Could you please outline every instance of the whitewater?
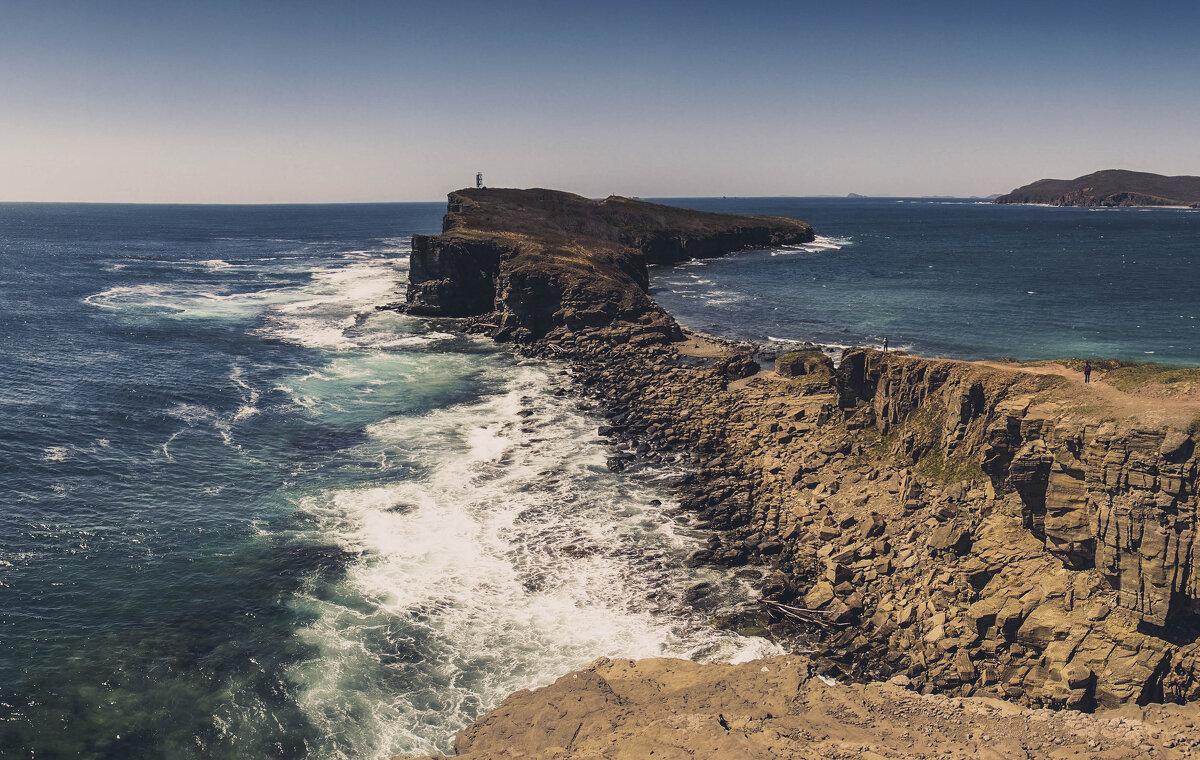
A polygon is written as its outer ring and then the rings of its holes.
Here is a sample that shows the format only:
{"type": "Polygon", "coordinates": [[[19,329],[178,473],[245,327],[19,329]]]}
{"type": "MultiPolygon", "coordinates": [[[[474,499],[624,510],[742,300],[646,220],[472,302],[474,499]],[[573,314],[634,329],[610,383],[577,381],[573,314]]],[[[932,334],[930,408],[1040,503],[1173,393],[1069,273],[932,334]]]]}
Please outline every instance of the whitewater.
{"type": "Polygon", "coordinates": [[[684,559],[708,538],[671,517],[670,466],[619,475],[608,471],[597,411],[574,391],[564,366],[519,357],[509,349],[436,323],[377,308],[403,296],[411,235],[437,225],[439,205],[296,207],[244,209],[19,207],[4,209],[6,366],[13,368],[0,389],[13,422],[1,440],[8,480],[0,574],[1,754],[42,757],[251,757],[368,758],[447,751],[455,733],[514,690],[542,685],[599,657],[675,656],[735,662],[778,651],[773,643],[714,628],[710,618],[751,593],[746,581],[723,571],[685,568],[684,559]],[[701,608],[681,603],[686,588],[701,581],[718,588],[701,608]]]}

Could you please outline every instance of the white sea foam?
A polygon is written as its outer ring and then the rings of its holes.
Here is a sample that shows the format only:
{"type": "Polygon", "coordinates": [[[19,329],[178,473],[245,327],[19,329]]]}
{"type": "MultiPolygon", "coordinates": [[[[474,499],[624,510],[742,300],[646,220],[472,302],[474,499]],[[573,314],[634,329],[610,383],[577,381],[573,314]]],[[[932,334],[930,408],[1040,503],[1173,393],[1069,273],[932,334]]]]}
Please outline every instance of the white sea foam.
{"type": "Polygon", "coordinates": [[[743,302],[747,299],[747,295],[731,291],[719,289],[713,289],[701,294],[705,304],[709,306],[723,306],[743,302]]]}
{"type": "Polygon", "coordinates": [[[48,462],[60,462],[80,456],[94,455],[103,453],[102,450],[110,448],[111,443],[108,439],[97,438],[90,445],[76,444],[47,446],[43,451],[41,459],[48,462]]]}
{"type": "Polygon", "coordinates": [[[417,335],[405,335],[401,333],[394,333],[381,329],[368,334],[356,336],[356,342],[361,348],[382,349],[422,346],[455,339],[455,334],[435,331],[417,335]]]}
{"type": "MultiPolygon", "coordinates": [[[[465,382],[502,388],[474,404],[439,408],[422,417],[396,416],[366,427],[367,441],[347,453],[360,455],[362,478],[331,478],[324,491],[311,482],[288,498],[316,525],[303,536],[319,545],[332,542],[354,559],[341,578],[319,579],[294,601],[312,623],[299,634],[318,654],[292,670],[300,704],[328,744],[312,750],[323,757],[369,757],[443,749],[454,732],[516,688],[542,684],[599,656],[673,655],[738,661],[779,651],[772,643],[710,628],[700,614],[678,604],[684,585],[704,578],[719,583],[719,598],[732,599],[741,583],[716,570],[685,570],[681,561],[702,539],[674,525],[650,499],[670,500],[655,485],[608,473],[595,438],[596,421],[573,410],[573,396],[553,397],[547,387],[561,380],[536,365],[483,367],[479,355],[411,350],[462,337],[421,331],[417,320],[373,307],[399,296],[408,263],[366,250],[314,267],[306,257],[280,257],[262,270],[309,274],[304,283],[238,294],[213,283],[226,277],[196,273],[175,282],[110,289],[87,298],[91,305],[141,317],[247,319],[260,336],[318,349],[320,361],[307,370],[273,382],[297,404],[296,412],[335,429],[356,429],[369,409],[402,410],[414,394],[438,395],[465,382]]],[[[236,394],[229,408],[180,403],[166,411],[182,425],[160,447],[167,461],[181,456],[181,436],[215,433],[238,450],[239,425],[253,425],[262,399],[241,365],[234,364],[228,378],[236,394]]],[[[398,252],[408,249],[408,237],[387,242],[398,252]]]]}
{"type": "Polygon", "coordinates": [[[571,410],[569,401],[546,393],[555,378],[534,365],[510,374],[503,390],[475,404],[439,409],[421,417],[398,417],[369,426],[364,456],[385,468],[376,482],[300,497],[300,507],[319,520],[314,536],[334,541],[358,559],[335,591],[301,601],[319,615],[302,637],[319,651],[317,658],[296,668],[293,675],[302,688],[300,702],[317,726],[345,736],[347,726],[358,725],[347,746],[329,749],[338,758],[443,750],[452,733],[515,689],[543,684],[600,656],[685,656],[736,661],[778,652],[774,644],[711,629],[674,605],[684,584],[716,573],[681,569],[680,560],[699,539],[677,529],[649,499],[666,497],[653,486],[606,472],[603,450],[594,443],[596,421],[571,410]],[[386,461],[416,461],[423,475],[416,479],[387,479],[386,461]],[[377,690],[389,683],[400,684],[389,693],[377,690]]]}
{"type": "Polygon", "coordinates": [[[242,399],[242,404],[232,417],[233,421],[242,421],[260,412],[257,406],[260,396],[259,391],[248,384],[245,379],[245,373],[240,365],[234,364],[230,371],[229,376],[230,382],[238,388],[242,399]]]}
{"type": "Polygon", "coordinates": [[[156,283],[131,286],[117,286],[84,298],[84,302],[99,308],[182,318],[219,319],[242,319],[253,316],[271,304],[286,302],[291,297],[287,288],[270,288],[244,293],[220,292],[207,283],[156,283]]]}
{"type": "Polygon", "coordinates": [[[41,457],[43,461],[56,462],[65,461],[70,455],[70,450],[64,446],[51,446],[44,449],[41,457]]]}
{"type": "MultiPolygon", "coordinates": [[[[273,275],[309,275],[309,282],[299,285],[274,285],[247,292],[234,292],[227,280],[190,279],[186,276],[172,282],[117,286],[86,297],[83,301],[98,308],[123,312],[135,317],[148,315],[180,319],[260,319],[259,335],[308,347],[340,350],[397,348],[426,344],[452,337],[442,333],[414,335],[393,329],[397,314],[375,312],[375,306],[398,298],[409,265],[404,255],[412,241],[408,236],[386,239],[378,249],[340,253],[341,261],[318,263],[304,256],[283,256],[256,260],[253,266],[273,275]]],[[[219,272],[252,267],[217,259],[195,262],[178,262],[185,269],[219,272]]]]}
{"type": "MultiPolygon", "coordinates": [[[[296,294],[301,297],[271,309],[264,317],[265,325],[259,332],[265,336],[310,347],[331,349],[378,348],[378,336],[372,335],[370,330],[356,331],[357,325],[375,316],[374,307],[398,296],[404,271],[390,260],[377,258],[354,261],[348,265],[314,271],[312,282],[296,294]]],[[[394,331],[389,331],[389,339],[395,340],[394,331]]]]}
{"type": "Polygon", "coordinates": [[[839,250],[853,244],[853,239],[849,237],[817,236],[812,242],[783,246],[771,251],[771,256],[782,256],[821,253],[829,251],[839,250]]]}
{"type": "Polygon", "coordinates": [[[171,444],[183,433],[183,429],[181,429],[172,434],[168,439],[161,444],[160,448],[165,459],[172,462],[174,461],[174,457],[171,452],[170,449],[171,444]]]}
{"type": "MultiPolygon", "coordinates": [[[[230,415],[224,415],[210,408],[201,405],[185,403],[177,403],[166,411],[168,415],[184,422],[188,428],[203,427],[210,428],[220,436],[224,444],[236,448],[241,448],[233,440],[232,422],[237,413],[230,415]]],[[[172,435],[167,443],[172,441],[184,431],[181,430],[172,435]]],[[[163,445],[164,454],[168,454],[166,444],[163,445]]]]}
{"type": "Polygon", "coordinates": [[[174,433],[160,447],[164,456],[169,460],[174,460],[169,446],[182,434],[188,430],[197,428],[210,429],[220,436],[224,444],[238,450],[242,448],[235,440],[235,426],[259,413],[258,404],[261,392],[247,381],[245,371],[240,364],[234,363],[231,367],[228,376],[231,385],[235,387],[240,397],[241,404],[233,412],[224,412],[202,405],[186,403],[177,403],[165,411],[167,415],[183,422],[185,426],[174,433]]]}

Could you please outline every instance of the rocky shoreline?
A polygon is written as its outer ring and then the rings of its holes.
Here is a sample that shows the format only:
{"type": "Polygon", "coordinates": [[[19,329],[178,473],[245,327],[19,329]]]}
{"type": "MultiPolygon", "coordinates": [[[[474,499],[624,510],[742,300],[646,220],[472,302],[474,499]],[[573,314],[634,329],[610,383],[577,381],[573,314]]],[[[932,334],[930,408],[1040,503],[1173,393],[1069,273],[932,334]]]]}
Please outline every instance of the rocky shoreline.
{"type": "MultiPolygon", "coordinates": [[[[763,598],[813,613],[804,623],[768,608],[728,622],[751,633],[765,628],[784,640],[798,626],[818,637],[825,675],[875,679],[904,674],[914,689],[967,696],[982,693],[1033,705],[1086,709],[1135,702],[1195,700],[1199,692],[1195,641],[1188,642],[1190,603],[1179,580],[1190,576],[1191,536],[1142,508],[1173,493],[1195,493],[1194,443],[1182,433],[1121,430],[1114,424],[1098,425],[1055,405],[1055,378],[858,349],[847,351],[838,369],[819,351],[784,355],[773,373],[760,373],[750,352],[702,342],[636,347],[601,329],[561,338],[529,350],[570,362],[580,385],[602,404],[609,424],[600,429],[616,443],[609,467],[678,456],[696,468],[678,484],[680,503],[695,525],[715,532],[709,546],[690,562],[764,567],[763,598]]],[[[1174,502],[1163,506],[1179,513],[1189,504],[1174,502]]]]}
{"type": "MultiPolygon", "coordinates": [[[[518,344],[522,351],[567,362],[580,387],[600,404],[607,423],[599,431],[614,441],[609,466],[618,470],[639,462],[682,461],[691,471],[677,483],[683,519],[713,532],[709,544],[688,561],[760,570],[762,598],[723,622],[745,633],[810,642],[814,674],[837,679],[892,681],[918,693],[1006,700],[1027,706],[1085,710],[1200,698],[1200,560],[1195,549],[1198,473],[1195,441],[1184,424],[1152,427],[1079,401],[1059,375],[848,348],[837,365],[819,350],[789,352],[764,372],[749,347],[689,336],[644,293],[645,252],[624,242],[592,256],[596,218],[588,216],[574,245],[557,241],[557,251],[573,250],[579,259],[541,268],[546,249],[504,254],[495,261],[493,299],[464,326],[518,344]],[[625,288],[615,301],[594,301],[617,286],[625,288]],[[634,270],[626,281],[611,273],[634,270]],[[600,285],[585,281],[599,271],[600,285]]],[[[412,311],[426,314],[430,296],[456,303],[456,281],[436,238],[414,246],[412,311]],[[451,272],[430,287],[422,275],[451,272]]],[[[466,215],[453,193],[446,225],[457,255],[471,258],[463,234],[484,251],[496,250],[486,219],[490,191],[479,191],[466,215]]],[[[549,191],[498,191],[536,218],[549,191]]],[[[720,248],[731,251],[754,244],[726,235],[720,248]]]]}

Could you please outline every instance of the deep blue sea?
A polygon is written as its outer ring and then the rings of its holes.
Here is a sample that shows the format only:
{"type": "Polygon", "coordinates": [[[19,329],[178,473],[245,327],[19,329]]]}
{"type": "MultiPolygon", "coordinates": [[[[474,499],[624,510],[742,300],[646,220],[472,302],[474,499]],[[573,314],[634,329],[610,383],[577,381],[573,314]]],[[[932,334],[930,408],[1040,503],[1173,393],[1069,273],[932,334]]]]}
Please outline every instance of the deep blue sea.
{"type": "Polygon", "coordinates": [[[652,271],[655,298],[689,327],[708,333],[757,341],[810,341],[839,345],[879,345],[886,336],[891,346],[922,354],[971,359],[1008,357],[1023,359],[1102,357],[1173,364],[1200,364],[1200,211],[1173,209],[1098,209],[1000,205],[970,200],[940,199],[676,199],[663,202],[706,210],[783,215],[809,221],[819,237],[814,244],[767,252],[755,252],[652,271]]]}
{"type": "MultiPolygon", "coordinates": [[[[437,231],[444,204],[293,206],[157,206],[0,204],[0,758],[374,758],[447,749],[455,731],[515,689],[542,684],[599,656],[671,655],[734,660],[772,652],[769,643],[711,629],[705,611],[684,608],[680,592],[701,579],[718,584],[717,605],[740,598],[742,581],[710,570],[683,569],[681,560],[707,538],[670,520],[669,469],[608,473],[595,413],[571,391],[563,366],[518,357],[506,347],[454,334],[448,324],[375,309],[403,296],[411,234],[437,231]]],[[[690,200],[680,205],[801,217],[817,228],[818,243],[654,270],[654,294],[687,324],[707,332],[757,339],[876,342],[954,356],[1106,356],[1200,363],[1195,282],[1200,214],[1176,211],[1095,211],[906,201],[794,199],[690,200]]]]}

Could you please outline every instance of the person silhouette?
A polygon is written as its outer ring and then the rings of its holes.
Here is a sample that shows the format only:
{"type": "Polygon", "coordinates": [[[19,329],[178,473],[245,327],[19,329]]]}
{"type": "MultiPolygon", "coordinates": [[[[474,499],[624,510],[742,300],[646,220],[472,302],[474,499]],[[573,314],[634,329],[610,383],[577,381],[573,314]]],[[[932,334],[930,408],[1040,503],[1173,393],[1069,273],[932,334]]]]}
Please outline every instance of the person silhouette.
{"type": "Polygon", "coordinates": [[[888,345],[889,345],[887,336],[883,340],[882,347],[883,345],[883,350],[886,354],[888,351],[888,345]]]}
{"type": "Polygon", "coordinates": [[[1083,368],[1084,384],[1090,383],[1090,378],[1092,369],[1091,366],[1090,361],[1086,361],[1083,368]]]}

